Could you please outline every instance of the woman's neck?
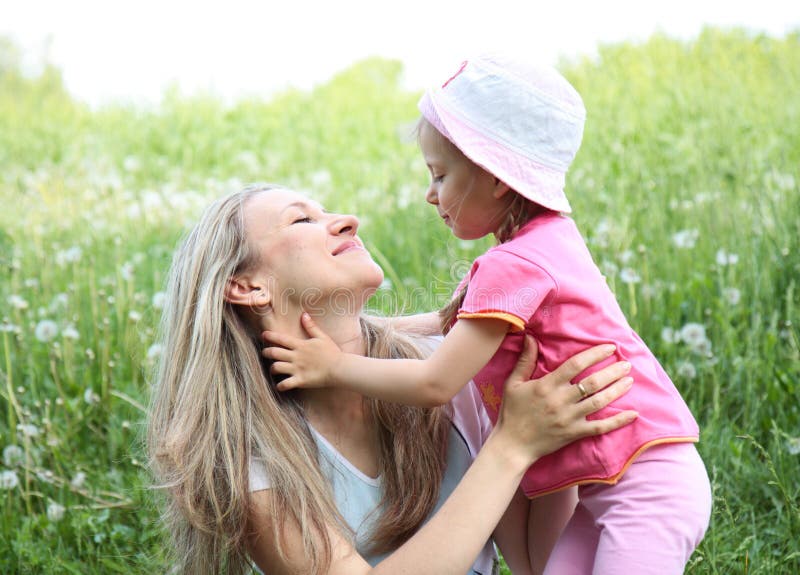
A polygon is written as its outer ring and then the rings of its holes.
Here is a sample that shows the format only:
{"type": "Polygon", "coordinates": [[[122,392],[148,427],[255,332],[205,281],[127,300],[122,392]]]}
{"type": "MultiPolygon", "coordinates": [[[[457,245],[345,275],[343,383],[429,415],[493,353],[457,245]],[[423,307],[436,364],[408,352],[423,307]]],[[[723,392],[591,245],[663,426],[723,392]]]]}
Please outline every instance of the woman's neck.
{"type": "MultiPolygon", "coordinates": [[[[364,424],[367,420],[363,396],[340,388],[298,389],[299,395],[310,423],[319,431],[327,436],[326,430],[331,430],[335,427],[346,427],[350,428],[364,424]]],[[[327,334],[346,353],[363,355],[366,348],[362,333],[359,315],[352,315],[328,310],[324,313],[312,312],[312,317],[319,328],[327,334]]],[[[279,317],[272,317],[262,324],[262,328],[300,338],[309,338],[300,321],[300,309],[294,313],[287,313],[279,317]]]]}
{"type": "MultiPolygon", "coordinates": [[[[319,388],[315,389],[303,389],[298,392],[308,421],[333,447],[353,465],[370,477],[377,477],[379,473],[378,464],[378,436],[376,432],[374,420],[370,417],[369,408],[363,396],[355,392],[338,388],[319,388]]],[[[358,317],[352,318],[347,322],[342,316],[323,317],[315,317],[316,322],[346,353],[365,354],[365,346],[358,317]]]]}

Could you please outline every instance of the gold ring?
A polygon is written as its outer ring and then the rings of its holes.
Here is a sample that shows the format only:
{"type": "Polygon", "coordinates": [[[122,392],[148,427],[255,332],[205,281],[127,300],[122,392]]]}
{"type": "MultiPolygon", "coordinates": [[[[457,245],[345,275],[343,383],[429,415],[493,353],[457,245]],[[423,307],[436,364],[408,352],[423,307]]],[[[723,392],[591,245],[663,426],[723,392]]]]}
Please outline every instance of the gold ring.
{"type": "Polygon", "coordinates": [[[576,385],[581,395],[581,399],[585,399],[589,395],[587,391],[581,382],[580,382],[576,384],[576,385]]]}

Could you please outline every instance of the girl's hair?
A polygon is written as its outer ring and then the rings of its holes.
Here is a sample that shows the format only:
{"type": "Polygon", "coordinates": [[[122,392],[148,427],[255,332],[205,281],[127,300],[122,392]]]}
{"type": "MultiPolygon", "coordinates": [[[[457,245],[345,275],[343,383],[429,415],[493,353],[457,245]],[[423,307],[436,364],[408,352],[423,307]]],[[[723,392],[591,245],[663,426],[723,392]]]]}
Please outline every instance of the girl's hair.
{"type": "MultiPolygon", "coordinates": [[[[528,222],[537,215],[548,211],[547,209],[529,200],[513,190],[509,190],[513,197],[494,235],[499,245],[508,241],[528,222]]],[[[467,289],[466,282],[457,295],[446,305],[440,310],[439,314],[443,333],[447,333],[455,320],[458,310],[463,303],[467,289]]],[[[415,127],[418,136],[423,126],[428,127],[434,133],[439,145],[446,147],[463,157],[468,162],[474,164],[458,147],[440,132],[422,116],[415,127]]]]}
{"type": "MultiPolygon", "coordinates": [[[[148,452],[157,487],[165,491],[163,519],[173,539],[176,571],[190,574],[245,573],[249,568],[246,546],[250,513],[249,471],[252,458],[260,459],[272,483],[272,525],[279,552],[283,553],[283,525],[289,521],[299,528],[313,574],[327,571],[332,553],[327,527],[331,525],[352,536],[336,507],[328,483],[321,473],[316,445],[303,415],[303,407],[295,393],[276,393],[270,377],[267,360],[261,358],[259,341],[254,338],[236,307],[225,300],[225,287],[230,278],[258,262],[246,240],[242,213],[248,199],[272,187],[254,186],[215,201],[176,251],[169,274],[166,301],[160,328],[163,351],[152,394],[147,434],[148,452]]],[[[376,553],[394,549],[410,537],[434,508],[444,472],[449,416],[447,408],[423,409],[365,399],[365,408],[377,426],[383,497],[371,546],[376,553]]],[[[420,350],[409,338],[362,318],[361,323],[368,354],[373,357],[420,357],[420,350]]]]}

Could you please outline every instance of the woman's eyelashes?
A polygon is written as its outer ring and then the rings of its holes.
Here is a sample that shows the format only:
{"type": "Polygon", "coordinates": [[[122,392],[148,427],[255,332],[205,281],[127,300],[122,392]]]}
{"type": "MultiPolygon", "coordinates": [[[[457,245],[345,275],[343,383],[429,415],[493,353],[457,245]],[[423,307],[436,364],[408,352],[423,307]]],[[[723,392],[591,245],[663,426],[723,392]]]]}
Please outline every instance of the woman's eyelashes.
{"type": "Polygon", "coordinates": [[[313,209],[298,211],[291,222],[292,224],[303,223],[315,223],[324,219],[330,212],[324,209],[313,209]]]}

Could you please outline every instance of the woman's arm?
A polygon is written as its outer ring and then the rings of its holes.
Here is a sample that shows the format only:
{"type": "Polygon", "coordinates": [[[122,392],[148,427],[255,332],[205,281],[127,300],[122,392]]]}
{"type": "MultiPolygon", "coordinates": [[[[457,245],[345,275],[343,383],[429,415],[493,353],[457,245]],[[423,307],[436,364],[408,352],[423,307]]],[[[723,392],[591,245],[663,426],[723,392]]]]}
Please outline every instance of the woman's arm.
{"type": "Polygon", "coordinates": [[[314,322],[307,313],[302,315],[302,325],[311,338],[303,339],[265,331],[264,338],[280,347],[266,347],[263,354],[274,361],[272,368],[274,373],[290,375],[276,386],[282,391],[298,387],[338,386],[374,398],[411,405],[430,407],[445,404],[486,365],[498,349],[509,328],[509,324],[503,320],[488,318],[459,320],[432,354],[424,360],[406,359],[378,359],[344,353],[314,322]]]}
{"type": "MultiPolygon", "coordinates": [[[[498,519],[502,515],[528,466],[529,457],[510,448],[509,439],[502,434],[492,435],[459,484],[438,512],[408,541],[375,567],[371,568],[342,535],[333,529],[329,529],[333,550],[332,563],[327,573],[331,575],[388,574],[417,573],[455,574],[462,575],[467,572],[490,537],[498,519]]],[[[253,559],[265,573],[290,574],[307,573],[309,568],[298,527],[288,522],[284,525],[284,541],[285,559],[281,559],[272,532],[270,517],[272,508],[270,489],[251,494],[253,513],[249,550],[253,559]]]]}
{"type": "MultiPolygon", "coordinates": [[[[503,402],[498,422],[474,462],[444,505],[412,538],[374,568],[370,567],[344,538],[331,530],[333,561],[328,574],[393,574],[429,572],[444,575],[465,573],[473,563],[511,501],[527,468],[540,457],[582,437],[607,432],[631,422],[636,416],[635,412],[622,412],[606,419],[586,420],[587,415],[603,407],[627,391],[631,384],[630,378],[618,379],[626,373],[620,364],[614,364],[581,381],[585,388],[595,396],[579,403],[580,397],[569,383],[571,379],[590,366],[610,356],[609,346],[598,346],[575,356],[557,370],[538,380],[526,381],[535,364],[534,344],[526,337],[526,348],[506,385],[503,402]]],[[[250,554],[260,566],[271,573],[285,574],[307,572],[308,565],[297,526],[284,525],[286,558],[281,559],[271,529],[271,496],[264,492],[253,493],[252,537],[249,542],[250,554]]]]}

